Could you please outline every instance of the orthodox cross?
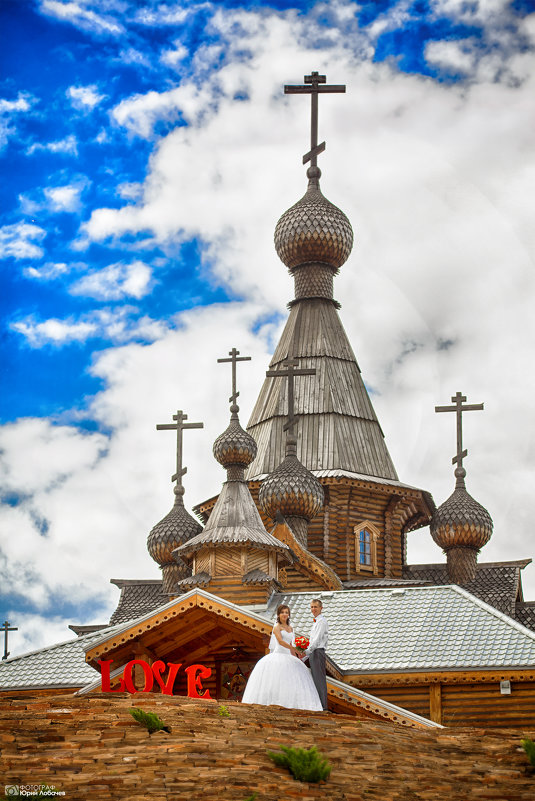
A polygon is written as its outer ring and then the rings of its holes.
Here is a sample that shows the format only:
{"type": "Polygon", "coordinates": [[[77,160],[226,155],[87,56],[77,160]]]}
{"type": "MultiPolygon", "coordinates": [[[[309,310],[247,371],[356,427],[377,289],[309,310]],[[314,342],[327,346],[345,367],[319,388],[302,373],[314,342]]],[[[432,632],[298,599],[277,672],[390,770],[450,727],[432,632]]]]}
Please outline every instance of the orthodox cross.
{"type": "Polygon", "coordinates": [[[174,424],[156,424],[156,430],[177,430],[177,452],[176,473],[171,477],[171,481],[177,481],[177,485],[181,487],[182,483],[181,478],[187,473],[187,468],[182,466],[182,456],[183,434],[183,429],[197,429],[205,427],[203,423],[185,423],[184,421],[188,419],[186,413],[185,415],[181,409],[172,417],[177,422],[174,424]]]}
{"type": "Polygon", "coordinates": [[[452,464],[457,464],[461,469],[463,460],[467,455],[468,451],[462,449],[462,413],[466,411],[477,410],[484,410],[484,404],[462,404],[468,399],[461,392],[457,392],[451,399],[453,406],[435,406],[435,412],[456,412],[457,420],[457,452],[456,456],[452,458],[452,464]]]}
{"type": "Polygon", "coordinates": [[[326,85],[326,75],[319,75],[318,72],[312,72],[311,75],[304,75],[304,85],[284,85],[284,94],[311,94],[311,138],[310,151],[303,156],[303,165],[310,161],[312,166],[317,167],[317,156],[324,151],[326,146],[325,141],[318,145],[318,93],[345,93],[346,89],[346,85],[326,85]]]}
{"type": "Polygon", "coordinates": [[[234,348],[229,353],[230,358],[221,358],[217,359],[217,363],[225,363],[232,362],[232,394],[229,399],[230,404],[235,404],[239,393],[236,389],[236,365],[238,361],[242,361],[251,360],[251,357],[240,357],[238,349],[234,348]]]}
{"type": "Polygon", "coordinates": [[[284,431],[288,431],[288,435],[292,437],[295,436],[294,430],[294,426],[297,422],[298,418],[294,411],[294,377],[305,375],[316,375],[316,370],[312,368],[298,368],[299,361],[296,357],[292,359],[288,359],[283,362],[283,366],[287,368],[286,370],[270,370],[265,373],[267,377],[288,377],[288,419],[283,428],[284,431]]]}
{"type": "Polygon", "coordinates": [[[5,621],[2,627],[4,634],[4,655],[2,656],[2,660],[7,660],[9,653],[7,649],[8,643],[8,631],[16,631],[19,629],[15,627],[10,627],[9,621],[5,621]]]}

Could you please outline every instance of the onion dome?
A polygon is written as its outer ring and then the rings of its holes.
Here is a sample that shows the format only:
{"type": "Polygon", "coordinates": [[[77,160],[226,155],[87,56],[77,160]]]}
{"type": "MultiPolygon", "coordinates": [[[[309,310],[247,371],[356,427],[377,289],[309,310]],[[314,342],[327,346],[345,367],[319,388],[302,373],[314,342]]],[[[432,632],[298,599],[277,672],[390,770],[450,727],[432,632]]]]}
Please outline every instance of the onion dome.
{"type": "Polygon", "coordinates": [[[256,457],[257,451],[257,445],[253,437],[242,428],[239,422],[238,414],[239,408],[235,403],[230,408],[231,414],[231,420],[228,427],[215,441],[213,447],[213,453],[216,460],[224,467],[228,470],[232,467],[242,468],[242,471],[252,463],[256,457]]]}
{"type": "Polygon", "coordinates": [[[452,580],[458,583],[466,583],[474,578],[478,551],[490,540],[493,529],[493,521],[487,510],[466,491],[464,480],[466,472],[462,466],[455,469],[456,487],[452,495],[436,509],[429,527],[433,540],[446,552],[448,559],[448,572],[452,580]]]}
{"type": "Polygon", "coordinates": [[[174,487],[175,499],[174,506],[168,514],[152,528],[147,539],[147,547],[150,555],[160,566],[173,561],[172,550],[197,535],[202,530],[202,526],[186,510],[183,503],[184,488],[180,485],[174,487]]]}
{"type": "Polygon", "coordinates": [[[324,501],[324,491],[322,486],[316,478],[297,458],[295,451],[296,440],[288,438],[286,457],[279,465],[262,483],[259,493],[259,503],[264,513],[274,520],[279,511],[289,522],[297,537],[306,548],[307,543],[306,534],[309,521],[321,511],[324,501]]]}
{"type": "Polygon", "coordinates": [[[174,489],[175,501],[173,508],[163,519],[152,528],[147,540],[147,547],[150,555],[160,566],[162,570],[162,590],[166,595],[175,596],[178,582],[191,574],[191,568],[172,551],[197,535],[202,531],[202,526],[186,510],[183,503],[184,487],[178,484],[174,489]]]}
{"type": "Polygon", "coordinates": [[[231,422],[227,429],[214,442],[213,450],[215,458],[227,471],[227,479],[217,500],[203,531],[179,547],[175,552],[175,558],[190,557],[195,554],[215,548],[229,549],[235,546],[247,545],[250,550],[256,550],[277,552],[288,561],[292,561],[288,547],[266,531],[259,513],[244,477],[244,469],[255,459],[257,447],[255,440],[240,425],[238,415],[239,407],[234,403],[231,407],[231,422]]]}
{"type": "Polygon", "coordinates": [[[350,222],[344,213],[324,197],[319,186],[320,169],[316,167],[310,167],[306,173],[310,179],[307,191],[303,197],[280,217],[275,230],[275,247],[280,258],[289,269],[293,270],[305,264],[316,263],[327,265],[335,272],[343,265],[351,253],[353,242],[353,232],[350,222]]]}

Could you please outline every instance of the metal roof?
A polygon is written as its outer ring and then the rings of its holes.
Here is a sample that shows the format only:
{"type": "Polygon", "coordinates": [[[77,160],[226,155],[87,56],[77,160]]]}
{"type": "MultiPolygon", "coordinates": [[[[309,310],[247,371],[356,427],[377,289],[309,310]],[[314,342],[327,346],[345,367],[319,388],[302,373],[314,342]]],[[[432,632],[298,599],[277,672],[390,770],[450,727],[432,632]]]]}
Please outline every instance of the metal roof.
{"type": "Polygon", "coordinates": [[[85,649],[102,637],[104,632],[108,634],[117,629],[117,626],[110,626],[97,632],[93,632],[49,647],[34,651],[0,662],[0,690],[60,688],[82,686],[95,678],[95,670],[85,662],[85,649]]]}
{"type": "MultiPolygon", "coordinates": [[[[273,623],[278,603],[287,603],[291,609],[292,624],[297,633],[308,634],[311,626],[310,601],[316,597],[322,598],[330,630],[328,654],[341,670],[354,673],[397,672],[427,670],[494,669],[535,666],[535,633],[457,586],[406,587],[283,594],[273,595],[267,608],[247,609],[247,614],[259,621],[273,623]]],[[[5,661],[0,663],[0,690],[83,686],[95,679],[95,672],[85,661],[85,652],[115,633],[149,617],[155,613],[154,609],[123,623],[5,661]]],[[[189,594],[199,593],[210,599],[215,596],[197,588],[157,608],[163,609],[187,598],[189,594]]],[[[242,612],[247,608],[224,601],[229,608],[242,612]]]]}
{"type": "MultiPolygon", "coordinates": [[[[467,591],[504,613],[512,617],[516,617],[516,610],[515,605],[520,585],[520,570],[532,560],[519,561],[496,563],[479,563],[476,567],[476,574],[473,580],[463,585],[467,591]]],[[[426,581],[434,585],[446,585],[452,583],[448,574],[447,565],[443,563],[441,564],[403,565],[403,578],[408,580],[415,579],[426,581]]]]}
{"type": "Polygon", "coordinates": [[[278,603],[290,605],[292,625],[298,633],[307,634],[311,628],[310,601],[316,597],[322,598],[330,630],[328,653],[343,671],[374,673],[428,670],[475,669],[535,666],[535,633],[456,585],[436,587],[406,587],[314,593],[277,594],[271,598],[268,613],[272,614],[278,603]]]}

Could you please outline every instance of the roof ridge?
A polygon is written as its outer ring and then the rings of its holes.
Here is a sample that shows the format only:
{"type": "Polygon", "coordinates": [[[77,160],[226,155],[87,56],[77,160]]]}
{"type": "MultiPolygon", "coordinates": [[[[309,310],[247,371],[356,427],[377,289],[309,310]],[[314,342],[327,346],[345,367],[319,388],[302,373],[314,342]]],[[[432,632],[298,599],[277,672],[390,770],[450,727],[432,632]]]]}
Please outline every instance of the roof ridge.
{"type": "MultiPolygon", "coordinates": [[[[490,612],[493,616],[502,620],[518,631],[523,634],[528,634],[530,638],[535,642],[535,631],[528,628],[515,619],[509,616],[492,606],[458,585],[454,584],[448,584],[434,589],[452,589],[471,600],[478,606],[485,611],[490,612]]],[[[420,590],[425,588],[416,588],[420,590]]]]}
{"type": "Polygon", "coordinates": [[[57,643],[20,654],[6,660],[2,660],[0,663],[0,670],[2,666],[11,664],[17,660],[29,657],[47,651],[52,650],[84,641],[85,639],[90,638],[105,631],[108,632],[121,624],[116,624],[112,626],[106,626],[106,629],[101,629],[97,632],[91,632],[57,643]]]}
{"type": "MultiPolygon", "coordinates": [[[[190,597],[195,594],[199,594],[205,598],[218,604],[223,604],[236,611],[246,614],[251,615],[260,622],[271,624],[273,621],[267,617],[251,611],[244,606],[233,603],[220,596],[216,596],[206,590],[196,587],[178,596],[167,603],[157,607],[139,616],[118,624],[112,628],[117,628],[119,633],[122,629],[126,629],[130,627],[135,623],[141,622],[159,613],[166,608],[170,608],[177,603],[181,604],[190,597]]],[[[107,635],[95,639],[95,646],[106,639],[107,635]]],[[[77,638],[78,641],[83,638],[77,638]]]]}

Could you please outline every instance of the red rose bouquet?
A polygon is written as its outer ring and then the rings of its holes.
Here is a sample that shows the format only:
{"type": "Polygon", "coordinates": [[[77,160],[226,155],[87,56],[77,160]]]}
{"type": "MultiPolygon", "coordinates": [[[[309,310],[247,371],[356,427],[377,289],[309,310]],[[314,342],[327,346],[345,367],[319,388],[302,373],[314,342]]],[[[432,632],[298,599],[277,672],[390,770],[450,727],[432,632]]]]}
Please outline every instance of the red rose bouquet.
{"type": "Polygon", "coordinates": [[[295,636],[295,647],[297,651],[303,654],[309,646],[310,642],[308,638],[304,636],[295,636]]]}

